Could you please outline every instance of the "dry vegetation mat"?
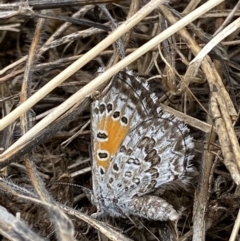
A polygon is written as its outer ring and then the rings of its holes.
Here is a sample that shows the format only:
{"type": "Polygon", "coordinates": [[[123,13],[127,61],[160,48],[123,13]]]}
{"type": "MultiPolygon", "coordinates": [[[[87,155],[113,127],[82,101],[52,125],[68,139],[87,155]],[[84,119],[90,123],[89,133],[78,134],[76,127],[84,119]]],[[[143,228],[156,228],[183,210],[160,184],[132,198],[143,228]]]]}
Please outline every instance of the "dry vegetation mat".
{"type": "MultiPolygon", "coordinates": [[[[75,0],[13,1],[9,2],[2,0],[0,4],[0,102],[1,111],[0,130],[1,143],[0,165],[1,169],[0,184],[0,226],[1,240],[167,240],[239,240],[240,208],[240,173],[239,118],[240,89],[239,78],[240,74],[239,53],[240,2],[235,1],[211,0],[207,1],[195,0],[170,1],[158,0],[91,0],[75,0]],[[147,219],[125,213],[125,217],[113,217],[106,215],[101,218],[96,218],[97,207],[91,202],[91,190],[98,185],[109,187],[102,183],[96,183],[96,168],[91,172],[94,158],[91,123],[96,121],[90,107],[92,102],[104,97],[106,87],[112,77],[130,75],[148,83],[151,98],[160,100],[159,107],[165,112],[184,121],[188,127],[194,146],[195,155],[191,162],[196,174],[186,189],[180,188],[177,182],[168,187],[162,186],[152,194],[163,198],[181,214],[178,219],[157,220],[147,219]]],[[[95,200],[98,204],[112,200],[116,208],[119,200],[106,196],[104,200],[95,200]]],[[[145,105],[145,99],[141,99],[141,92],[135,91],[139,96],[139,101],[145,105]]],[[[132,93],[124,93],[131,101],[132,93]]],[[[127,124],[129,120],[122,117],[121,121],[127,124]]],[[[156,179],[166,174],[160,172],[156,179]]],[[[143,212],[146,202],[139,210],[143,212]]],[[[102,133],[101,138],[106,138],[106,133],[102,133]]],[[[134,102],[137,108],[139,102],[134,102]]]]}

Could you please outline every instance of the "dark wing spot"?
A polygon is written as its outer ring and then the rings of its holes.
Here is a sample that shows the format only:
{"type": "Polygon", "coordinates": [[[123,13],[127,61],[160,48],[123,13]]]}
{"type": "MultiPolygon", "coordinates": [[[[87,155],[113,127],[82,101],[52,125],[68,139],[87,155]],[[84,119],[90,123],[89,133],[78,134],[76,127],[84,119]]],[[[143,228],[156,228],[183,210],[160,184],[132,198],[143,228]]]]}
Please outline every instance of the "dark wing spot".
{"type": "Polygon", "coordinates": [[[127,151],[126,147],[123,145],[120,147],[120,152],[122,152],[126,153],[127,151]]]}
{"type": "Polygon", "coordinates": [[[119,111],[115,111],[113,115],[113,118],[116,119],[120,116],[120,112],[119,111]]]}
{"type": "Polygon", "coordinates": [[[140,163],[139,159],[136,158],[136,160],[135,158],[133,163],[136,165],[140,165],[140,163]]]}
{"type": "Polygon", "coordinates": [[[161,158],[160,156],[155,149],[152,149],[146,156],[144,159],[146,161],[151,163],[151,166],[155,166],[159,164],[161,162],[161,158]]]}
{"type": "Polygon", "coordinates": [[[147,154],[149,152],[154,148],[155,144],[156,144],[154,139],[152,138],[147,137],[143,137],[140,142],[138,146],[139,148],[144,149],[144,150],[147,154]]]}
{"type": "Polygon", "coordinates": [[[121,119],[122,123],[124,123],[126,126],[128,124],[128,120],[124,115],[121,119]]]}
{"type": "Polygon", "coordinates": [[[112,182],[113,184],[114,179],[111,177],[109,180],[110,185],[112,182]]]}
{"type": "Polygon", "coordinates": [[[98,152],[98,155],[99,159],[104,159],[108,158],[108,153],[104,152],[98,152]]]}
{"type": "Polygon", "coordinates": [[[139,143],[138,147],[141,148],[142,148],[146,145],[149,140],[149,137],[143,137],[139,143]]]}
{"type": "Polygon", "coordinates": [[[102,175],[106,174],[105,173],[104,169],[100,167],[100,174],[102,175]]]}
{"type": "Polygon", "coordinates": [[[149,183],[151,184],[149,184],[144,188],[144,192],[150,192],[154,190],[157,183],[155,180],[153,180],[149,183]]]}
{"type": "Polygon", "coordinates": [[[99,106],[99,110],[101,114],[105,111],[106,107],[105,108],[105,104],[102,104],[99,106]]]}
{"type": "Polygon", "coordinates": [[[107,109],[108,113],[112,111],[113,108],[112,104],[108,103],[110,104],[107,104],[107,109]]]}
{"type": "Polygon", "coordinates": [[[138,160],[137,158],[135,159],[131,158],[126,161],[127,164],[131,164],[132,165],[133,164],[139,166],[140,164],[139,158],[138,160]]]}
{"type": "Polygon", "coordinates": [[[102,139],[104,140],[108,138],[108,135],[106,133],[102,132],[98,132],[97,134],[97,138],[102,139]]]}
{"type": "Polygon", "coordinates": [[[130,148],[128,148],[126,153],[129,157],[132,153],[134,151],[130,148]]]}
{"type": "Polygon", "coordinates": [[[156,188],[155,187],[157,183],[157,181],[153,180],[152,180],[150,185],[151,185],[152,188],[156,188]]]}
{"type": "Polygon", "coordinates": [[[147,187],[145,191],[148,192],[154,190],[157,183],[155,180],[152,180],[151,182],[147,187]]]}
{"type": "Polygon", "coordinates": [[[97,106],[95,109],[94,107],[94,112],[97,116],[99,114],[99,110],[97,106]]]}
{"type": "Polygon", "coordinates": [[[151,162],[152,158],[156,156],[157,156],[157,151],[154,149],[152,149],[146,156],[144,159],[146,161],[151,162]]]}
{"type": "Polygon", "coordinates": [[[149,138],[149,140],[146,145],[145,148],[145,152],[148,153],[149,152],[154,148],[155,144],[156,144],[154,139],[153,138],[149,138]]]}
{"type": "Polygon", "coordinates": [[[122,152],[126,154],[128,156],[130,156],[133,151],[131,148],[128,148],[127,150],[126,146],[122,145],[120,148],[120,152],[122,152]]]}
{"type": "Polygon", "coordinates": [[[153,179],[155,179],[159,177],[159,172],[156,168],[152,168],[146,171],[146,172],[150,173],[153,179]]]}
{"type": "Polygon", "coordinates": [[[131,178],[132,176],[132,172],[128,171],[126,171],[124,175],[126,177],[131,178]]]}
{"type": "Polygon", "coordinates": [[[140,181],[140,179],[138,178],[134,178],[133,181],[135,184],[139,185],[140,181]]]}
{"type": "Polygon", "coordinates": [[[133,164],[134,163],[134,159],[132,158],[129,159],[125,162],[128,164],[133,164]]]}
{"type": "Polygon", "coordinates": [[[161,161],[161,157],[158,155],[154,156],[151,160],[152,166],[156,166],[156,165],[160,164],[161,161]]]}
{"type": "Polygon", "coordinates": [[[113,169],[116,171],[119,171],[119,168],[117,164],[116,163],[113,165],[113,169]]]}

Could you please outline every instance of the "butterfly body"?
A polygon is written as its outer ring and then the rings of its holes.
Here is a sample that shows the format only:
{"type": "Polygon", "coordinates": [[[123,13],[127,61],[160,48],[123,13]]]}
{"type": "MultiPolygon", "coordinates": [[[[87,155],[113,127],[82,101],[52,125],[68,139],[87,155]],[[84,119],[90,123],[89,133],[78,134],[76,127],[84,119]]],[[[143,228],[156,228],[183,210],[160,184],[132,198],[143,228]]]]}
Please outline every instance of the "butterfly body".
{"type": "Polygon", "coordinates": [[[185,187],[191,180],[191,173],[195,172],[190,161],[193,157],[193,144],[187,128],[179,119],[168,113],[164,113],[157,103],[156,97],[150,93],[147,85],[130,75],[127,74],[123,76],[119,75],[115,78],[100,98],[94,101],[92,105],[92,126],[93,154],[92,158],[93,162],[92,166],[93,188],[92,202],[97,206],[98,211],[94,216],[96,217],[105,214],[116,217],[126,217],[133,215],[155,220],[175,220],[179,217],[179,213],[175,210],[171,204],[159,197],[151,194],[157,189],[164,189],[180,187],[185,187]]]}

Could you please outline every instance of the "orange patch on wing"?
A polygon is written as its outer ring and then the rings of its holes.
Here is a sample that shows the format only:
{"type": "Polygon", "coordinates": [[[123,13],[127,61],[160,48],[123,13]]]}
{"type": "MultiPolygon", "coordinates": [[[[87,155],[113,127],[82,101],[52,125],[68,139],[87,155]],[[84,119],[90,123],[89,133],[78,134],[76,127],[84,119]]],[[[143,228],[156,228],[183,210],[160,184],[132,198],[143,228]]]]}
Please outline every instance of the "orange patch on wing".
{"type": "Polygon", "coordinates": [[[119,147],[123,140],[126,136],[129,130],[129,126],[123,126],[119,120],[114,121],[111,117],[104,117],[99,124],[99,130],[105,130],[108,134],[108,140],[106,141],[97,143],[97,147],[96,150],[104,150],[108,151],[109,155],[109,158],[105,160],[100,160],[98,157],[96,158],[97,162],[97,166],[101,166],[105,169],[109,168],[111,157],[115,155],[119,148],[119,147]]]}
{"type": "Polygon", "coordinates": [[[105,169],[107,169],[109,167],[110,163],[110,159],[102,161],[97,158],[97,166],[100,166],[104,168],[105,169]]]}

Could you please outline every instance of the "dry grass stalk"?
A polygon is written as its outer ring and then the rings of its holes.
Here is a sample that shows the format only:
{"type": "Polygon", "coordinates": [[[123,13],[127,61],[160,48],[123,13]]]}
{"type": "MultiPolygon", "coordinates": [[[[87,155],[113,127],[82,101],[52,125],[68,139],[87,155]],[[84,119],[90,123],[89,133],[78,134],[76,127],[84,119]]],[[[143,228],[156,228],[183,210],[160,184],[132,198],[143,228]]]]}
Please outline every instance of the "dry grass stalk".
{"type": "Polygon", "coordinates": [[[102,6],[90,5],[83,6],[77,12],[73,3],[65,8],[71,10],[71,17],[61,9],[52,10],[37,12],[37,8],[45,8],[32,0],[32,9],[27,5],[16,8],[21,3],[0,4],[1,31],[0,43],[4,43],[7,50],[1,53],[2,67],[0,71],[2,118],[0,122],[3,152],[0,156],[0,164],[3,176],[10,176],[13,182],[8,179],[0,179],[0,189],[3,193],[0,204],[7,209],[1,208],[2,235],[10,239],[41,240],[49,235],[52,240],[69,240],[97,240],[97,231],[111,240],[144,240],[154,240],[158,236],[170,240],[203,240],[215,240],[214,235],[234,241],[236,239],[239,226],[239,196],[234,191],[240,182],[240,156],[237,106],[239,102],[239,96],[234,88],[239,89],[238,78],[240,68],[237,60],[232,57],[238,54],[238,31],[239,19],[233,20],[240,14],[238,10],[239,4],[226,3],[221,5],[216,12],[205,13],[223,0],[209,1],[197,10],[193,11],[201,1],[186,1],[169,4],[174,8],[163,6],[156,8],[162,1],[153,0],[141,8],[142,1],[134,0],[130,3],[125,1],[102,6]],[[162,108],[167,111],[183,119],[192,129],[196,147],[196,159],[200,161],[199,168],[201,173],[195,193],[194,206],[190,194],[180,193],[163,194],[174,200],[181,196],[181,201],[190,209],[183,211],[183,217],[174,229],[171,225],[142,220],[143,224],[134,224],[128,220],[108,220],[113,226],[125,231],[124,235],[102,222],[92,219],[85,211],[92,212],[93,207],[86,199],[90,167],[88,152],[90,144],[89,131],[89,96],[94,96],[96,90],[111,77],[127,66],[142,75],[149,75],[149,83],[155,88],[154,92],[161,92],[162,108]],[[73,25],[71,21],[86,19],[98,15],[99,28],[73,25]],[[71,183],[73,180],[86,187],[86,194],[76,195],[79,190],[55,185],[52,182],[64,182],[71,183]],[[10,48],[7,43],[16,38],[9,31],[18,32],[21,40],[17,49],[10,48]],[[44,17],[52,18],[52,15],[70,22],[64,23],[47,19],[39,20],[37,25],[29,18],[44,17]],[[217,18],[213,29],[208,28],[207,18],[217,18]],[[105,66],[107,71],[95,78],[99,66],[105,66]],[[229,217],[236,218],[232,234],[233,221],[229,227],[229,217]],[[208,50],[198,57],[205,43],[208,50]],[[9,213],[21,213],[21,219],[13,216],[9,213]],[[70,208],[82,205],[81,212],[70,208]],[[30,108],[34,109],[38,116],[34,120],[34,115],[30,108]],[[28,36],[29,26],[35,33],[28,36]],[[180,12],[191,13],[182,18],[180,12]],[[31,39],[31,48],[24,44],[31,39]],[[31,128],[31,122],[41,120],[31,128]],[[167,226],[167,236],[161,236],[167,226]],[[106,33],[106,29],[112,28],[113,33],[106,33]],[[19,95],[21,105],[15,104],[19,95]],[[197,56],[197,62],[193,63],[193,56],[197,56]],[[36,226],[36,232],[32,230],[29,226],[36,226]],[[41,70],[41,76],[33,73],[41,70]],[[121,42],[116,40],[123,35],[121,42]],[[225,27],[227,21],[233,22],[225,27]],[[213,60],[216,55],[220,61],[213,60]],[[22,42],[23,33],[27,34],[22,42]],[[28,227],[22,220],[29,222],[28,227]],[[16,135],[22,136],[16,141],[16,135]],[[226,74],[222,65],[228,70],[226,74]],[[21,121],[15,121],[19,116],[21,121]],[[72,63],[67,69],[63,68],[72,63]],[[188,27],[181,29],[189,23],[188,27]],[[162,14],[160,18],[159,8],[162,14]],[[99,20],[103,16],[104,21],[99,20]],[[66,83],[60,84],[67,79],[66,83]]]}

